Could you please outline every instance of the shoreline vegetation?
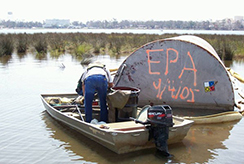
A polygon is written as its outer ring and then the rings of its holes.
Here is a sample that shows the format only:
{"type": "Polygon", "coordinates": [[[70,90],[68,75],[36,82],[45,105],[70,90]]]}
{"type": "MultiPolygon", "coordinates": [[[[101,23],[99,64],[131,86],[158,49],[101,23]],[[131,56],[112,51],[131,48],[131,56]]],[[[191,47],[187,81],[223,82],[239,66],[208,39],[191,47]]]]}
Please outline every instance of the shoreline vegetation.
{"type": "MultiPolygon", "coordinates": [[[[128,55],[137,49],[145,44],[156,40],[179,36],[179,34],[165,34],[161,35],[153,34],[137,34],[125,33],[121,34],[115,33],[110,34],[100,33],[97,34],[93,33],[41,33],[29,34],[23,33],[25,34],[0,34],[0,57],[5,56],[11,56],[15,51],[19,54],[25,54],[29,52],[36,55],[40,59],[46,56],[44,55],[48,53],[53,57],[56,58],[63,54],[68,53],[80,60],[82,64],[87,64],[91,61],[91,57],[97,54],[107,54],[111,56],[128,55]]],[[[200,34],[196,35],[211,44],[219,56],[223,60],[230,60],[235,59],[244,58],[244,40],[243,36],[237,35],[222,35],[200,34]]]]}

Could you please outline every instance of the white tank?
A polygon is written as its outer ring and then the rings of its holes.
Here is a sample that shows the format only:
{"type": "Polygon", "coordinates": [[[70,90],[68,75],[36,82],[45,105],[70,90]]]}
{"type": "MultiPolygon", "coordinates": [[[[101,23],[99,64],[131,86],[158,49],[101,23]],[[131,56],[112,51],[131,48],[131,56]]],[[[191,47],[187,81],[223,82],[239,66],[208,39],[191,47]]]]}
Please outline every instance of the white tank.
{"type": "Polygon", "coordinates": [[[173,109],[177,107],[184,108],[202,109],[225,110],[234,110],[234,91],[228,72],[216,52],[210,44],[204,40],[195,36],[188,35],[177,37],[159,40],[146,44],[139,48],[126,58],[119,68],[114,80],[115,86],[120,86],[135,87],[140,89],[138,105],[140,106],[149,105],[161,105],[165,104],[170,105],[173,109]]]}

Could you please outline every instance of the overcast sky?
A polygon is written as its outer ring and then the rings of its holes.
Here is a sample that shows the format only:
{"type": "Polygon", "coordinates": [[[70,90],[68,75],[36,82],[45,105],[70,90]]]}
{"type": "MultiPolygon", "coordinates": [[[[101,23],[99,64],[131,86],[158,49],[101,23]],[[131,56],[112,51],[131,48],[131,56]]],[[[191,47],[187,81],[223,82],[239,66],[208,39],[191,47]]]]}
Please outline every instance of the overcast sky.
{"type": "Polygon", "coordinates": [[[0,11],[0,19],[10,20],[31,21],[42,21],[46,19],[69,19],[72,21],[79,21],[84,23],[90,20],[109,20],[115,19],[119,21],[124,20],[138,20],[142,21],[153,20],[181,20],[185,21],[191,20],[195,21],[214,20],[221,20],[227,18],[234,18],[234,16],[244,16],[244,11],[243,7],[244,1],[240,0],[222,1],[224,0],[205,0],[201,1],[195,0],[145,0],[67,0],[1,0],[0,11]],[[7,13],[12,12],[12,15],[7,13]]]}

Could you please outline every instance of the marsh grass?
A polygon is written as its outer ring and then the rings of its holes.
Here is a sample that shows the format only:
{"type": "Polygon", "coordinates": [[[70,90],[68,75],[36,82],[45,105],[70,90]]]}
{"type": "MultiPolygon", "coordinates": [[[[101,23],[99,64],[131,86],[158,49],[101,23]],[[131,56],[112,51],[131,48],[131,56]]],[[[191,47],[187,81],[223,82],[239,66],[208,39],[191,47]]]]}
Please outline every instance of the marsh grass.
{"type": "MultiPolygon", "coordinates": [[[[15,47],[19,52],[25,52],[34,49],[38,53],[45,53],[50,52],[51,56],[58,58],[57,57],[65,53],[69,53],[73,55],[81,61],[85,63],[90,61],[91,57],[96,54],[108,54],[112,56],[117,56],[126,54],[128,55],[137,49],[144,45],[148,43],[156,40],[174,37],[180,35],[176,34],[166,34],[162,35],[150,34],[133,34],[129,33],[119,34],[115,33],[109,34],[102,33],[98,34],[88,33],[40,33],[36,34],[18,34],[20,35],[12,34],[0,35],[0,55],[11,55],[15,47]]],[[[236,56],[244,58],[244,41],[243,36],[231,35],[209,35],[204,34],[200,35],[196,35],[210,43],[222,60],[231,60],[236,56]]]]}
{"type": "Polygon", "coordinates": [[[211,40],[210,38],[209,40],[208,36],[206,40],[210,43],[217,53],[222,60],[232,60],[233,57],[236,52],[237,47],[238,47],[236,43],[234,42],[236,41],[229,40],[231,39],[225,36],[221,35],[219,36],[212,36],[211,40]]]}
{"type": "Polygon", "coordinates": [[[12,37],[12,35],[7,35],[4,34],[0,35],[0,56],[11,55],[13,53],[14,49],[14,43],[12,37]]]}
{"type": "Polygon", "coordinates": [[[91,44],[84,42],[80,44],[77,44],[74,50],[75,55],[77,56],[81,56],[81,57],[86,54],[91,54],[92,48],[93,48],[91,44]]]}
{"type": "Polygon", "coordinates": [[[41,54],[39,53],[45,53],[43,54],[47,53],[48,44],[47,43],[46,39],[45,34],[34,34],[33,37],[33,42],[32,42],[34,47],[37,52],[37,53],[41,54]]]}
{"type": "Polygon", "coordinates": [[[26,53],[26,50],[27,52],[29,41],[28,43],[28,38],[27,34],[18,34],[17,36],[16,34],[16,39],[17,43],[16,44],[17,53],[26,53]]]}
{"type": "Polygon", "coordinates": [[[49,50],[54,52],[57,53],[64,53],[65,51],[65,44],[66,46],[64,35],[63,35],[59,33],[55,34],[57,33],[53,34],[55,33],[49,33],[51,34],[47,35],[47,43],[49,48],[48,48],[49,50]]]}

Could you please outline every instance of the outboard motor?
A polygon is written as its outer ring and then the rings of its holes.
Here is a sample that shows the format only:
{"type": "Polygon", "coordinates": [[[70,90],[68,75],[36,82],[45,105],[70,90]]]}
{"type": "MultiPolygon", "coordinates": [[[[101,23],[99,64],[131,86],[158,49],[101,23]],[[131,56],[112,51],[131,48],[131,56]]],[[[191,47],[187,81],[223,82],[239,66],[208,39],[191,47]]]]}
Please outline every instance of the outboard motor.
{"type": "Polygon", "coordinates": [[[147,124],[149,124],[149,126],[148,126],[150,134],[149,139],[154,138],[156,147],[160,153],[164,154],[163,155],[168,157],[171,156],[169,152],[168,151],[167,141],[169,136],[169,127],[171,127],[174,125],[172,117],[172,110],[170,106],[168,105],[157,105],[155,106],[150,106],[147,111],[147,120],[146,122],[142,122],[138,120],[135,120],[136,123],[147,124]]]}
{"type": "Polygon", "coordinates": [[[148,121],[149,121],[151,125],[150,130],[151,137],[153,137],[155,141],[156,148],[166,156],[170,156],[170,155],[168,151],[167,141],[169,136],[169,127],[173,127],[172,110],[169,105],[159,105],[157,106],[152,106],[152,107],[148,109],[148,121]]]}

